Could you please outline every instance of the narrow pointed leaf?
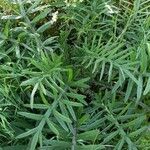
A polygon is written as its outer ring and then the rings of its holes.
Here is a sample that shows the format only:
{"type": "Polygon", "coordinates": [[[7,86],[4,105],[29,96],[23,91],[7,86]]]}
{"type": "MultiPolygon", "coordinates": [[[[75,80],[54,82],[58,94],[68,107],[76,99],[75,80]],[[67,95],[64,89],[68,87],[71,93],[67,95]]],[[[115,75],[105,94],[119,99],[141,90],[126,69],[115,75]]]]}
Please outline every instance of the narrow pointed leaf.
{"type": "Polygon", "coordinates": [[[149,77],[144,91],[143,95],[146,95],[149,91],[150,93],[150,77],[149,77]]]}
{"type": "Polygon", "coordinates": [[[57,111],[55,109],[54,114],[55,116],[64,121],[68,123],[72,123],[72,121],[67,117],[61,114],[57,111]]]}
{"type": "Polygon", "coordinates": [[[43,115],[36,114],[32,113],[22,112],[18,112],[18,114],[27,118],[35,120],[41,120],[43,117],[43,115]]]}
{"type": "Polygon", "coordinates": [[[31,109],[33,109],[34,99],[34,97],[39,85],[39,83],[36,83],[33,89],[31,94],[30,101],[31,109]]]}
{"type": "Polygon", "coordinates": [[[35,133],[37,130],[37,128],[34,128],[26,132],[21,134],[16,137],[17,139],[24,138],[35,133]]]}
{"type": "Polygon", "coordinates": [[[49,127],[52,131],[53,132],[57,135],[59,135],[59,132],[52,122],[48,119],[46,121],[49,127]]]}

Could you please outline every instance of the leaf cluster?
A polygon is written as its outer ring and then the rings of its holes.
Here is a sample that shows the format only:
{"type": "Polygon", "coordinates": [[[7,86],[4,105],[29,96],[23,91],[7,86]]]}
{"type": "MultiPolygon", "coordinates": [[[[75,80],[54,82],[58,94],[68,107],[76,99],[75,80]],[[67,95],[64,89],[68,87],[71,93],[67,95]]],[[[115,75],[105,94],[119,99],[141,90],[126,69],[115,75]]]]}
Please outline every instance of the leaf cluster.
{"type": "Polygon", "coordinates": [[[1,21],[0,30],[0,145],[2,150],[37,150],[97,150],[101,149],[112,150],[147,150],[150,148],[148,134],[149,136],[149,117],[150,107],[149,103],[150,83],[150,69],[149,65],[150,59],[150,1],[140,0],[129,1],[123,0],[116,1],[114,0],[85,0],[81,1],[35,0],[28,1],[24,0],[16,0],[18,1],[0,4],[11,7],[9,14],[4,7],[0,12],[1,21]]]}

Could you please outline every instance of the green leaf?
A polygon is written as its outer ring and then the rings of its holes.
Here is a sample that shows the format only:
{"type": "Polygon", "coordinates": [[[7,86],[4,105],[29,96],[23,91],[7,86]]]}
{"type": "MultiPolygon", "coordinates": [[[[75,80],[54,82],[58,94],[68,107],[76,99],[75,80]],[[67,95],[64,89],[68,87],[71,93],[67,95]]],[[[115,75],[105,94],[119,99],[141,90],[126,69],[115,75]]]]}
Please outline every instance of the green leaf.
{"type": "Polygon", "coordinates": [[[141,117],[143,115],[141,114],[125,114],[127,115],[119,116],[118,119],[124,119],[122,120],[126,119],[125,120],[137,117],[141,117]]]}
{"type": "Polygon", "coordinates": [[[116,147],[116,150],[122,150],[123,146],[125,142],[124,138],[123,138],[120,140],[119,141],[116,147]]]}
{"type": "Polygon", "coordinates": [[[73,106],[67,105],[68,110],[70,113],[72,117],[76,122],[77,119],[75,113],[72,107],[73,106]]]}
{"type": "Polygon", "coordinates": [[[144,91],[143,95],[149,94],[147,93],[150,92],[150,77],[149,77],[144,91]]]}
{"type": "Polygon", "coordinates": [[[89,114],[86,114],[84,115],[80,118],[78,122],[80,123],[78,124],[82,124],[81,125],[85,123],[89,120],[90,117],[89,114]]]}
{"type": "Polygon", "coordinates": [[[118,89],[120,86],[120,81],[118,80],[115,84],[112,90],[112,93],[115,93],[118,89]]]}
{"type": "MultiPolygon", "coordinates": [[[[49,105],[49,104],[41,90],[40,91],[40,95],[42,100],[44,104],[49,105]]],[[[33,106],[34,108],[34,105],[33,106]]]]}
{"type": "Polygon", "coordinates": [[[22,82],[21,85],[22,86],[34,85],[38,82],[39,78],[38,77],[35,77],[31,78],[27,80],[22,82]]]}
{"type": "Polygon", "coordinates": [[[144,132],[148,129],[147,126],[145,126],[129,134],[130,138],[131,136],[132,138],[142,134],[144,132]]]}
{"type": "Polygon", "coordinates": [[[92,141],[93,142],[97,139],[99,134],[100,134],[99,130],[90,130],[92,131],[87,131],[83,133],[78,134],[77,137],[79,139],[87,141],[92,141]]]}
{"type": "Polygon", "coordinates": [[[14,146],[10,145],[12,146],[7,146],[2,148],[2,149],[0,147],[0,150],[21,150],[22,149],[23,150],[27,149],[27,146],[25,145],[18,145],[14,146]]]}
{"type": "Polygon", "coordinates": [[[87,105],[87,101],[86,103],[84,100],[86,97],[83,95],[74,93],[70,92],[72,93],[66,93],[66,95],[72,98],[76,99],[82,103],[86,105],[87,105]]]}
{"type": "Polygon", "coordinates": [[[50,14],[51,10],[49,7],[48,9],[46,9],[38,15],[32,20],[32,23],[36,23],[42,19],[44,19],[48,14],[49,12],[50,14]]]}
{"type": "Polygon", "coordinates": [[[58,111],[54,110],[53,113],[54,111],[54,116],[55,116],[61,120],[64,121],[68,123],[72,123],[72,121],[67,117],[59,113],[58,111]]]}
{"type": "Polygon", "coordinates": [[[105,68],[105,61],[102,62],[102,67],[100,77],[100,82],[103,77],[104,72],[105,68]]]}
{"type": "Polygon", "coordinates": [[[68,128],[65,122],[59,118],[55,116],[56,119],[61,126],[62,128],[63,129],[67,132],[69,132],[68,128]]]}
{"type": "Polygon", "coordinates": [[[56,37],[51,37],[47,39],[43,42],[43,44],[44,46],[51,45],[55,42],[56,37]]]}
{"type": "Polygon", "coordinates": [[[150,43],[147,43],[147,52],[150,59],[150,43]]]}
{"type": "Polygon", "coordinates": [[[57,135],[59,135],[59,132],[52,122],[48,119],[46,119],[46,121],[49,127],[52,131],[53,132],[57,135]]]}
{"type": "Polygon", "coordinates": [[[34,99],[35,94],[39,86],[39,83],[36,83],[33,89],[30,97],[30,101],[31,109],[33,109],[34,99]]]}
{"type": "Polygon", "coordinates": [[[40,132],[39,131],[35,133],[31,141],[31,143],[30,150],[35,150],[36,148],[36,146],[38,142],[39,134],[40,132]]]}
{"type": "Polygon", "coordinates": [[[37,30],[38,33],[42,33],[47,30],[47,29],[51,27],[52,24],[51,21],[48,22],[39,27],[37,30]]]}
{"type": "Polygon", "coordinates": [[[10,29],[10,20],[8,20],[5,26],[4,30],[4,34],[7,38],[8,37],[10,29]]]}
{"type": "Polygon", "coordinates": [[[5,20],[17,20],[22,18],[22,16],[12,15],[7,15],[0,17],[0,19],[5,20]]]}
{"type": "Polygon", "coordinates": [[[125,139],[128,145],[128,149],[131,150],[138,150],[135,146],[133,142],[132,144],[132,140],[131,142],[130,138],[126,137],[126,139],[125,139]]]}
{"type": "Polygon", "coordinates": [[[137,89],[137,98],[136,103],[138,104],[139,101],[142,95],[143,87],[143,80],[142,76],[139,76],[139,80],[137,81],[139,81],[137,89]]]}
{"type": "Polygon", "coordinates": [[[110,82],[112,75],[113,63],[111,61],[110,64],[108,75],[108,82],[110,82]]]}
{"type": "Polygon", "coordinates": [[[141,72],[144,73],[146,72],[148,64],[146,51],[144,46],[142,46],[141,49],[141,62],[140,60],[141,64],[141,72]]]}
{"type": "MultiPolygon", "coordinates": [[[[30,13],[40,5],[41,1],[42,0],[35,0],[34,4],[33,2],[32,5],[28,8],[27,13],[30,13]]],[[[42,7],[41,5],[40,7],[42,7]]]]}
{"type": "Polygon", "coordinates": [[[49,86],[53,91],[57,93],[59,91],[46,79],[45,79],[47,86],[49,86]]]}
{"type": "Polygon", "coordinates": [[[68,81],[71,81],[73,78],[73,71],[70,67],[68,70],[68,81]]]}
{"type": "Polygon", "coordinates": [[[85,88],[89,88],[89,85],[85,83],[90,80],[89,76],[88,78],[81,79],[77,81],[72,81],[71,84],[72,87],[76,87],[85,88]]]}
{"type": "Polygon", "coordinates": [[[42,92],[46,95],[46,90],[43,84],[40,82],[40,88],[42,92]]]}
{"type": "Polygon", "coordinates": [[[106,145],[100,145],[102,144],[96,145],[92,144],[94,145],[88,145],[80,146],[76,146],[76,149],[79,150],[99,150],[107,148],[104,146],[106,145]]]}
{"type": "MultiPolygon", "coordinates": [[[[133,120],[123,124],[123,128],[124,126],[125,128],[128,127],[135,129],[141,127],[141,124],[146,121],[146,115],[141,115],[143,116],[137,116],[137,118],[133,119],[131,119],[133,120]]],[[[127,119],[128,119],[128,118],[127,117],[127,119]]]]}
{"type": "Polygon", "coordinates": [[[128,76],[130,78],[138,85],[138,81],[134,76],[129,70],[124,69],[124,71],[128,76]]]}
{"type": "Polygon", "coordinates": [[[76,107],[82,107],[83,105],[83,104],[71,101],[67,100],[63,100],[63,102],[64,104],[76,107]]]}
{"type": "Polygon", "coordinates": [[[129,80],[128,83],[125,96],[125,102],[127,102],[130,96],[132,91],[133,85],[134,82],[131,80],[129,80]]]}
{"type": "Polygon", "coordinates": [[[18,114],[27,118],[35,120],[41,120],[43,117],[43,115],[36,114],[32,113],[22,112],[18,112],[18,114]]]}
{"type": "Polygon", "coordinates": [[[104,140],[103,143],[107,143],[111,141],[109,140],[111,140],[116,136],[118,135],[119,131],[118,129],[117,131],[115,131],[111,133],[108,135],[107,136],[104,140]]]}
{"type": "MultiPolygon", "coordinates": [[[[102,123],[104,123],[105,120],[107,119],[104,117],[97,120],[96,121],[92,122],[90,124],[88,124],[88,126],[86,125],[85,126],[82,126],[83,129],[90,130],[99,127],[102,123]]],[[[88,116],[87,116],[88,117],[88,116]]],[[[88,119],[88,118],[87,119],[88,119]]]]}
{"type": "Polygon", "coordinates": [[[92,71],[92,73],[94,73],[98,67],[99,64],[101,60],[99,59],[98,58],[95,62],[94,67],[92,71]]]}
{"type": "Polygon", "coordinates": [[[21,134],[16,137],[17,139],[24,138],[35,133],[36,131],[37,133],[37,128],[32,128],[34,129],[29,130],[26,132],[21,134]]]}
{"type": "MultiPolygon", "coordinates": [[[[48,105],[42,104],[34,104],[33,107],[35,109],[48,109],[50,107],[48,105]]],[[[24,104],[24,106],[30,108],[31,107],[30,104],[24,104]]]]}
{"type": "Polygon", "coordinates": [[[60,148],[64,149],[69,148],[71,147],[71,143],[69,142],[58,140],[60,141],[56,140],[50,140],[45,143],[48,145],[53,145],[51,146],[55,149],[56,148],[60,148]]]}
{"type": "Polygon", "coordinates": [[[18,58],[20,58],[20,49],[18,45],[15,46],[16,56],[18,58]]]}
{"type": "Polygon", "coordinates": [[[134,13],[137,13],[140,7],[141,0],[135,0],[134,3],[134,9],[133,7],[134,13]]]}

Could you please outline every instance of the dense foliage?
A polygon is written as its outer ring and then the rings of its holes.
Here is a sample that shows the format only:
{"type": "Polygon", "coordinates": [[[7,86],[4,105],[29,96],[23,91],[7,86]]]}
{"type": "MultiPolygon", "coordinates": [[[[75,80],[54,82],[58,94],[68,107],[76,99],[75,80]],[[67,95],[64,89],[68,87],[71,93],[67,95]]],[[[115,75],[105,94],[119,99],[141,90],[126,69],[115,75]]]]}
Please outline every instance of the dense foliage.
{"type": "Polygon", "coordinates": [[[110,150],[150,150],[150,133],[149,120],[150,107],[149,103],[150,93],[150,2],[149,0],[64,0],[20,0],[14,1],[4,0],[0,0],[0,85],[0,149],[5,150],[76,150],[97,150],[101,149],[110,150]]]}

